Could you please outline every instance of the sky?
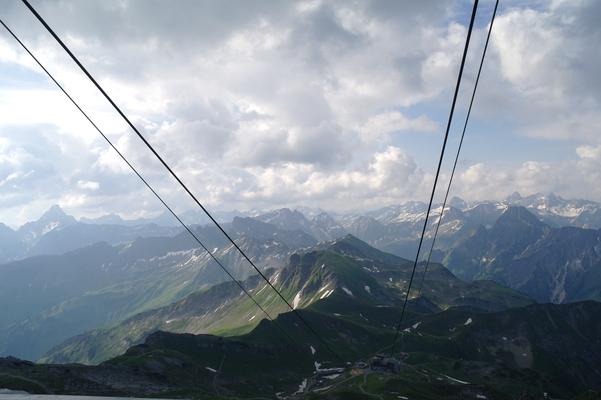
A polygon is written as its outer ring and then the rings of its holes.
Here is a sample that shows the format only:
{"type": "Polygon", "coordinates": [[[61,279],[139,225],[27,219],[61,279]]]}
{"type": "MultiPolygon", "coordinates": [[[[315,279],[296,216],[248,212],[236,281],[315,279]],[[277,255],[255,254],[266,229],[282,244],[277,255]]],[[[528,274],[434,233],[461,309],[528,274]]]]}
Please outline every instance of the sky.
{"type": "MultiPolygon", "coordinates": [[[[301,205],[339,211],[371,209],[412,200],[427,201],[440,152],[472,6],[471,1],[373,1],[165,0],[30,1],[209,210],[264,209],[301,205]]],[[[593,0],[501,1],[451,194],[470,200],[500,199],[517,190],[524,195],[552,191],[565,197],[601,200],[601,24],[601,2],[593,0]]],[[[14,227],[35,218],[55,203],[77,217],[117,213],[128,219],[158,214],[162,206],[9,35],[0,30],[0,221],[14,227]]],[[[23,40],[119,148],[177,211],[192,209],[194,205],[19,0],[0,1],[0,16],[23,40]]],[[[490,20],[493,1],[483,0],[480,4],[436,199],[442,200],[490,20]]]]}

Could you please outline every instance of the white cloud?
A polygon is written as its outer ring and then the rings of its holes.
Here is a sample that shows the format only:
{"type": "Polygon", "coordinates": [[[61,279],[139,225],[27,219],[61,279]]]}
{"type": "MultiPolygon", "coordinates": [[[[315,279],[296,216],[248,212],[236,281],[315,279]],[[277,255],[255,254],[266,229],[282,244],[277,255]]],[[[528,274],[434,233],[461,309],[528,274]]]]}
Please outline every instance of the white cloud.
{"type": "Polygon", "coordinates": [[[398,131],[435,132],[439,129],[438,124],[426,116],[423,115],[416,118],[409,118],[400,112],[396,111],[391,111],[378,114],[369,118],[365,124],[357,129],[369,138],[377,138],[398,131]]]}
{"type": "Polygon", "coordinates": [[[453,192],[467,198],[474,199],[497,199],[502,198],[516,191],[527,194],[555,192],[566,197],[592,198],[597,199],[601,198],[601,188],[598,184],[601,180],[601,146],[580,146],[575,149],[578,158],[572,161],[548,162],[526,161],[517,165],[500,168],[494,165],[481,163],[472,164],[457,173],[453,186],[453,192]]]}
{"type": "Polygon", "coordinates": [[[601,145],[596,147],[587,145],[577,147],[576,152],[579,157],[584,160],[601,161],[601,145]]]}
{"type": "MultiPolygon", "coordinates": [[[[41,2],[36,5],[159,151],[201,198],[214,208],[249,208],[280,206],[303,202],[335,208],[376,206],[427,196],[430,177],[418,164],[426,156],[406,153],[408,148],[437,156],[439,136],[419,133],[439,133],[444,123],[466,33],[464,3],[376,1],[235,2],[181,1],[176,8],[161,2],[130,0],[117,2],[41,2]]],[[[596,48],[601,32],[597,17],[601,15],[599,1],[557,1],[530,6],[512,2],[500,10],[475,107],[475,121],[545,139],[570,139],[565,148],[578,148],[573,161],[507,160],[479,160],[458,173],[457,194],[482,198],[519,191],[557,190],[597,196],[594,170],[598,165],[601,88],[598,77],[601,59],[596,48]]],[[[78,213],[106,211],[131,212],[132,198],[156,211],[159,207],[117,156],[27,58],[5,35],[0,36],[0,72],[7,83],[0,88],[0,204],[12,214],[16,206],[38,208],[57,201],[78,213]]],[[[190,207],[164,170],[59,49],[23,8],[6,1],[0,7],[7,20],[82,104],[133,164],[178,207],[190,207]]],[[[470,88],[486,28],[481,26],[474,34],[464,88],[470,88]]]]}
{"type": "Polygon", "coordinates": [[[601,35],[601,26],[597,23],[601,12],[601,3],[593,0],[548,2],[535,9],[520,7],[511,8],[497,17],[492,38],[492,51],[486,66],[485,79],[479,96],[487,102],[492,113],[505,112],[518,130],[534,137],[549,139],[572,139],[599,142],[601,121],[601,82],[598,78],[598,72],[601,67],[601,57],[597,44],[601,35]]]}
{"type": "Polygon", "coordinates": [[[336,172],[324,172],[311,165],[288,164],[280,167],[267,168],[257,176],[256,186],[244,193],[245,198],[255,201],[279,201],[281,205],[299,202],[307,204],[322,204],[344,209],[368,207],[392,201],[407,200],[417,193],[422,195],[429,179],[424,180],[424,174],[417,166],[414,160],[400,149],[395,147],[389,147],[383,151],[376,153],[368,163],[354,168],[336,172]]]}
{"type": "Polygon", "coordinates": [[[92,181],[81,180],[77,181],[77,186],[81,189],[93,191],[95,191],[99,189],[100,185],[98,182],[92,181]]]}

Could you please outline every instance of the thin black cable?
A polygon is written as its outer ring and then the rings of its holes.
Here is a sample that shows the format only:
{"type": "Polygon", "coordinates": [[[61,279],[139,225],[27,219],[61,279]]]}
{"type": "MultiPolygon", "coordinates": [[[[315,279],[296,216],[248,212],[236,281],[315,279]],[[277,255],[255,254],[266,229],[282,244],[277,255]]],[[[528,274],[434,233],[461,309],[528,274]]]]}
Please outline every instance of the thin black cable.
{"type": "Polygon", "coordinates": [[[457,99],[470,40],[472,32],[478,4],[478,0],[474,0],[473,8],[462,57],[454,94],[447,124],[443,143],[436,173],[422,231],[411,275],[401,313],[398,323],[396,325],[396,330],[391,349],[393,355],[400,331],[400,328],[403,320],[417,265],[427,226],[429,214],[431,209],[441,168],[442,163],[451,125],[453,115],[457,99]]]}
{"type": "Polygon", "coordinates": [[[421,295],[433,251],[441,222],[444,215],[444,211],[448,198],[454,175],[463,143],[466,130],[470,116],[482,69],[490,38],[499,2],[499,0],[496,0],[495,6],[493,11],[489,28],[479,67],[472,94],[468,110],[464,124],[459,145],[456,154],[452,170],[439,217],[426,263],[424,269],[420,286],[418,292],[418,297],[421,295]]]}
{"type": "Polygon", "coordinates": [[[96,87],[142,141],[167,170],[205,214],[255,270],[264,281],[276,292],[279,297],[308,329],[324,346],[328,351],[341,361],[343,359],[333,351],[327,343],[310,325],[292,305],[277,289],[246,254],[235,242],[211,214],[200,202],[166,162],[140,132],[95,79],[42,17],[27,0],[22,1],[77,65],[88,78],[96,87]]]}
{"type": "Polygon", "coordinates": [[[246,289],[227,269],[220,261],[203,243],[191,229],[180,218],[173,210],[154,189],[148,182],[126,158],[116,147],[112,142],[100,129],[54,77],[29,49],[7,25],[0,19],[0,23],[21,46],[73,104],[120,157],[154,195],[209,255],[221,268],[253,302],[267,317],[270,321],[274,322],[275,326],[282,331],[286,337],[294,343],[300,346],[270,315],[252,296],[246,289]]]}

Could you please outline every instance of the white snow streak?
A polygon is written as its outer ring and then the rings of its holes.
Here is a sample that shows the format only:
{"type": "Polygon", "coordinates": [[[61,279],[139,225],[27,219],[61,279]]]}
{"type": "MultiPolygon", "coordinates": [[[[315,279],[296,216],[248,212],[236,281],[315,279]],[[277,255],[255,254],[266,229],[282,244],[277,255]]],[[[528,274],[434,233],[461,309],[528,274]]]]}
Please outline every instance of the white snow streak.
{"type": "Polygon", "coordinates": [[[296,295],[293,300],[293,308],[296,309],[300,303],[301,302],[301,298],[302,290],[301,289],[296,295]]]}

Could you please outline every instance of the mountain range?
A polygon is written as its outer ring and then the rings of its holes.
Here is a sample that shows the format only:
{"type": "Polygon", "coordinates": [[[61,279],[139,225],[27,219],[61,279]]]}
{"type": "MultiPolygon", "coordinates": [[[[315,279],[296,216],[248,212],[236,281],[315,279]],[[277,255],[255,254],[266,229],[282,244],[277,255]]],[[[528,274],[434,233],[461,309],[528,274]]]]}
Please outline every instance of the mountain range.
{"type": "MultiPolygon", "coordinates": [[[[293,254],[284,268],[266,272],[271,282],[295,308],[308,308],[318,301],[331,297],[330,302],[342,302],[351,299],[365,307],[391,307],[400,305],[411,274],[412,265],[410,261],[380,251],[350,235],[336,241],[322,244],[303,253],[293,254]]],[[[181,333],[210,333],[224,335],[238,334],[250,331],[264,316],[247,297],[241,296],[240,289],[232,282],[226,282],[191,294],[181,300],[166,306],[138,314],[108,329],[97,330],[72,338],[49,351],[41,361],[67,363],[75,362],[98,363],[122,353],[130,346],[140,343],[150,334],[158,330],[181,333]]],[[[485,311],[495,311],[533,303],[528,297],[512,291],[490,281],[463,282],[455,277],[439,264],[433,264],[425,284],[427,288],[425,300],[418,304],[430,311],[444,309],[454,306],[468,306],[485,311]]],[[[255,275],[244,282],[244,286],[272,317],[288,310],[285,303],[279,299],[267,284],[255,275]]],[[[348,317],[361,321],[361,307],[357,306],[357,310],[347,310],[344,314],[348,317]]]]}
{"type": "MultiPolygon", "coordinates": [[[[232,223],[235,218],[251,218],[274,225],[282,230],[298,230],[304,232],[318,241],[334,240],[347,234],[352,234],[378,248],[408,258],[413,258],[427,207],[426,203],[413,201],[400,205],[395,205],[361,213],[339,213],[304,207],[299,207],[293,210],[285,208],[264,212],[253,210],[246,212],[235,211],[214,213],[215,218],[222,223],[232,223]]],[[[60,254],[102,241],[112,244],[126,243],[140,237],[174,236],[182,230],[171,216],[165,213],[153,218],[126,220],[115,214],[77,220],[55,205],[46,211],[38,220],[27,223],[15,230],[0,223],[0,263],[22,259],[35,255],[60,254]]],[[[479,226],[490,227],[509,205],[523,206],[548,225],[554,227],[571,226],[592,229],[601,229],[601,203],[584,200],[567,200],[553,194],[539,194],[523,197],[515,193],[501,201],[468,202],[456,197],[451,200],[446,208],[437,243],[437,248],[446,250],[479,226]]],[[[191,225],[200,225],[208,223],[208,218],[199,211],[188,211],[182,214],[182,219],[191,225]]],[[[426,239],[431,240],[440,212],[440,205],[436,205],[431,212],[426,239]]],[[[443,255],[436,253],[438,259],[443,255]]]]}
{"type": "MultiPolygon", "coordinates": [[[[214,226],[192,225],[194,232],[272,317],[267,319],[188,234],[173,226],[123,220],[118,216],[78,221],[55,206],[37,220],[14,230],[0,224],[0,255],[6,262],[0,265],[0,302],[9,306],[0,308],[0,354],[40,361],[40,365],[8,358],[0,362],[0,386],[11,387],[2,376],[25,374],[22,382],[38,382],[37,391],[86,394],[161,395],[184,392],[245,395],[274,393],[275,389],[291,394],[308,379],[300,394],[320,398],[320,390],[330,392],[317,365],[335,365],[335,361],[295,317],[296,311],[315,321],[339,353],[352,364],[377,351],[379,343],[388,342],[405,297],[427,204],[412,202],[367,212],[340,214],[305,208],[221,215],[226,230],[296,310],[292,313],[214,226]],[[216,348],[233,359],[248,354],[285,363],[286,354],[300,361],[281,376],[273,362],[269,388],[254,383],[260,376],[239,369],[220,384],[215,384],[216,348]],[[290,349],[278,329],[281,323],[317,355],[290,349]],[[184,364],[203,371],[198,381],[182,369],[184,364]],[[48,363],[85,363],[99,366],[57,367],[48,363]],[[142,382],[135,389],[125,382],[135,378],[142,382]],[[55,388],[58,373],[67,386],[55,388]],[[167,373],[169,362],[178,373],[167,373]],[[148,392],[142,383],[157,390],[148,392]]],[[[598,203],[581,200],[565,200],[555,195],[513,196],[502,201],[469,203],[455,197],[446,208],[435,252],[422,289],[423,260],[419,262],[402,335],[413,372],[383,379],[389,387],[403,386],[420,368],[429,383],[419,390],[423,398],[439,398],[448,390],[497,398],[516,395],[506,387],[512,382],[568,397],[599,386],[599,372],[594,366],[599,344],[589,332],[601,332],[592,320],[601,299],[601,235],[598,203]],[[567,342],[574,353],[551,358],[567,342]],[[432,392],[437,384],[443,385],[438,397],[432,392]],[[469,383],[458,389],[456,380],[469,383]],[[542,327],[529,326],[533,320],[542,327]]],[[[441,209],[433,209],[426,235],[426,250],[441,209]]],[[[366,378],[348,386],[359,394],[371,390],[366,378]]],[[[356,382],[351,367],[337,363],[342,378],[356,382]]],[[[381,386],[375,393],[388,393],[381,386]]]]}
{"type": "MultiPolygon", "coordinates": [[[[38,220],[24,225],[16,231],[24,239],[20,243],[36,243],[28,250],[34,254],[47,246],[65,243],[78,249],[63,254],[41,255],[0,265],[0,300],[5,304],[16,304],[0,310],[0,353],[36,359],[63,341],[93,329],[107,329],[142,312],[169,305],[226,280],[226,276],[190,238],[176,229],[149,225],[107,225],[78,222],[58,207],[53,207],[38,220]],[[154,231],[167,236],[145,237],[154,231]],[[105,244],[95,239],[107,239],[105,244]],[[81,232],[95,232],[87,236],[81,232]]],[[[490,280],[519,291],[537,301],[564,302],[600,298],[599,231],[574,227],[555,227],[540,220],[541,216],[530,212],[543,209],[547,215],[572,215],[573,221],[583,221],[585,211],[592,216],[595,202],[567,201],[553,195],[522,197],[516,194],[509,198],[530,208],[510,206],[503,202],[480,202],[473,205],[454,197],[442,223],[435,257],[463,280],[490,280]],[[583,213],[567,212],[577,206],[583,213]]],[[[412,202],[401,206],[388,207],[361,215],[331,215],[321,210],[299,210],[281,209],[250,217],[235,217],[224,225],[261,268],[278,270],[285,266],[289,256],[296,252],[352,234],[374,247],[411,258],[425,213],[425,204],[412,202]]],[[[214,227],[194,227],[205,243],[238,279],[245,279],[255,273],[214,227]]],[[[220,332],[217,326],[210,326],[205,322],[182,332],[220,332]]],[[[104,355],[101,351],[97,357],[82,356],[78,361],[99,361],[104,355]]],[[[429,236],[436,221],[434,209],[429,236]]],[[[61,252],[59,245],[52,251],[61,252]]]]}
{"type": "Polygon", "coordinates": [[[463,279],[490,279],[525,293],[538,301],[559,303],[591,299],[601,300],[601,230],[570,227],[554,228],[542,222],[524,207],[512,206],[488,229],[481,226],[470,235],[449,251],[445,258],[445,263],[449,269],[463,279]]]}
{"type": "Polygon", "coordinates": [[[22,259],[38,255],[61,254],[102,241],[112,244],[116,244],[129,242],[139,237],[148,237],[171,236],[179,232],[177,228],[152,224],[138,224],[130,226],[118,224],[91,224],[78,221],[72,216],[66,214],[59,206],[55,205],[48,209],[38,220],[26,223],[16,230],[0,223],[0,263],[22,259]]]}
{"type": "MultiPolygon", "coordinates": [[[[193,294],[185,301],[132,318],[113,331],[96,332],[80,343],[79,351],[105,334],[113,346],[123,339],[122,332],[148,332],[121,354],[95,366],[76,364],[35,364],[11,358],[0,359],[0,386],[39,393],[200,398],[276,398],[337,399],[375,397],[388,399],[399,398],[441,399],[473,398],[477,399],[548,398],[582,398],[601,388],[601,340],[600,303],[591,301],[557,305],[532,303],[527,297],[493,283],[464,283],[455,278],[441,266],[433,266],[433,275],[428,283],[439,287],[458,284],[460,290],[445,292],[436,290],[430,299],[427,295],[411,299],[401,331],[399,372],[391,373],[366,366],[373,356],[391,343],[401,307],[402,292],[411,264],[375,249],[353,237],[346,238],[291,256],[286,267],[271,275],[273,281],[293,302],[302,319],[313,327],[323,342],[303,326],[296,313],[283,311],[272,321],[264,318],[249,329],[227,336],[166,332],[160,329],[196,329],[205,322],[217,322],[211,315],[218,312],[227,319],[248,324],[256,312],[237,289],[220,286],[218,291],[193,294]],[[459,299],[463,305],[447,305],[459,299]]],[[[272,294],[255,278],[244,282],[272,312],[278,309],[272,294]]]]}
{"type": "MultiPolygon", "coordinates": [[[[184,297],[192,292],[228,280],[227,276],[186,232],[170,237],[140,238],[128,243],[112,246],[106,243],[98,243],[60,255],[44,255],[0,265],[0,303],[13,305],[0,308],[0,354],[10,354],[35,360],[51,346],[78,333],[121,320],[144,310],[168,304],[184,297]]],[[[226,227],[243,249],[263,268],[278,268],[296,250],[317,243],[314,239],[299,231],[285,231],[253,219],[237,218],[226,227]]],[[[254,273],[248,264],[215,228],[208,227],[195,227],[196,234],[237,279],[244,279],[254,273]]]]}

